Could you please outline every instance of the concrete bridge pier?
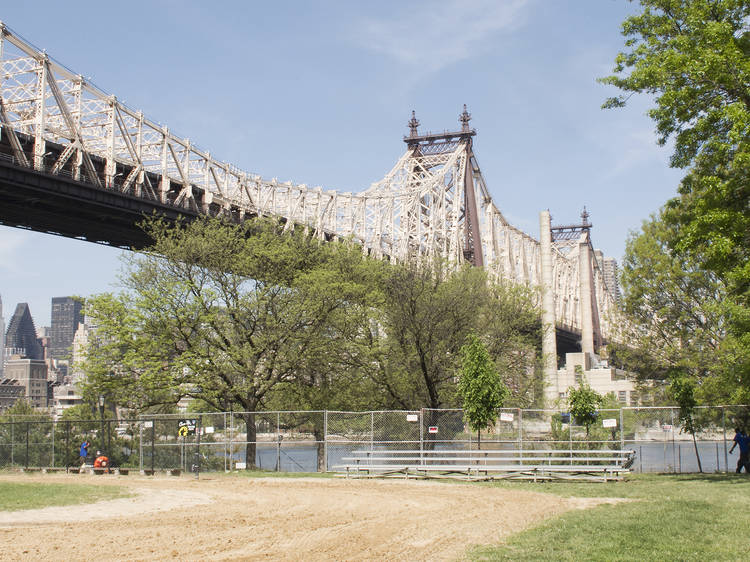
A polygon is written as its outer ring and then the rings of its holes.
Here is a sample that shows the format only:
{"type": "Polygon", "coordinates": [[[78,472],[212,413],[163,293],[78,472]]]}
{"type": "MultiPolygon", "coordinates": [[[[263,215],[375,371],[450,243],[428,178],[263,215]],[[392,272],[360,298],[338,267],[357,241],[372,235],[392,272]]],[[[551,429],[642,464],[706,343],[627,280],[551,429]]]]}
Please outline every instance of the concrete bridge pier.
{"type": "Polygon", "coordinates": [[[552,249],[551,218],[549,210],[540,212],[540,242],[542,305],[542,341],[543,371],[547,396],[559,396],[560,391],[557,387],[557,358],[556,335],[556,324],[554,300],[552,249]]]}

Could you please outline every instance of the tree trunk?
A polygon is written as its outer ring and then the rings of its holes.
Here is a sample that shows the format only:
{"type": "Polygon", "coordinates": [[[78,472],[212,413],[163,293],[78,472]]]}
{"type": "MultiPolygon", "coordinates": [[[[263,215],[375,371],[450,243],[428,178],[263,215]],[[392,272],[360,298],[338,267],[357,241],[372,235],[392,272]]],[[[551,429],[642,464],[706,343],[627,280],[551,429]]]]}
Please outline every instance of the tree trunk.
{"type": "Polygon", "coordinates": [[[478,434],[477,445],[478,450],[481,450],[481,430],[478,430],[478,434]]]}
{"type": "Polygon", "coordinates": [[[701,473],[703,472],[702,467],[702,465],[699,453],[697,446],[696,435],[695,437],[695,432],[691,432],[693,438],[694,448],[698,465],[699,471],[701,473]]]}
{"type": "Polygon", "coordinates": [[[326,472],[327,470],[325,455],[325,445],[324,441],[325,437],[323,430],[316,425],[313,430],[313,434],[316,442],[317,462],[317,472],[326,472]]]}
{"type": "Polygon", "coordinates": [[[246,470],[253,470],[257,468],[255,463],[257,447],[257,435],[254,412],[242,413],[242,417],[246,425],[246,470]]]}

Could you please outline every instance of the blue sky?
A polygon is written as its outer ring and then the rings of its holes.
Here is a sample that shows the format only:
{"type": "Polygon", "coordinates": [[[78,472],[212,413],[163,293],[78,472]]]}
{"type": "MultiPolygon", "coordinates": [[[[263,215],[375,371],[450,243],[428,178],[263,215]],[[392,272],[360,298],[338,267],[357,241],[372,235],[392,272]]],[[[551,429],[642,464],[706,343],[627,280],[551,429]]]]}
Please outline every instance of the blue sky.
{"type": "MultiPolygon", "coordinates": [[[[159,0],[120,2],[79,1],[72,4],[48,1],[3,3],[0,18],[10,28],[104,90],[219,157],[251,173],[332,189],[360,191],[386,174],[404,150],[402,139],[412,109],[423,124],[419,131],[456,129],[463,103],[467,104],[477,132],[474,149],[493,198],[510,222],[538,238],[538,211],[549,208],[555,224],[576,222],[584,204],[592,215],[594,244],[620,260],[627,235],[675,193],[681,173],[668,167],[669,148],[657,146],[653,123],[645,116],[650,99],[632,99],[627,109],[603,110],[599,106],[615,91],[596,82],[596,78],[608,74],[623,43],[619,24],[637,7],[625,0],[458,0],[355,2],[348,1],[214,2],[159,0]]],[[[7,323],[17,302],[28,301],[37,326],[49,325],[50,297],[116,290],[121,251],[88,243],[0,226],[0,289],[7,323]]]]}

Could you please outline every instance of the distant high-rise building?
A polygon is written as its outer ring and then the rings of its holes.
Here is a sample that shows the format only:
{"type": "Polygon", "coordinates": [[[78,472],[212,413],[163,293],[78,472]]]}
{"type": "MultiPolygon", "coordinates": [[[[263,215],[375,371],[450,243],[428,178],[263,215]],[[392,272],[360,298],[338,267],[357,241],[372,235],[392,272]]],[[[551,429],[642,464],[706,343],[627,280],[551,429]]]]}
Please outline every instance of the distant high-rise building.
{"type": "Polygon", "coordinates": [[[603,275],[605,283],[615,298],[616,302],[619,302],[621,297],[618,276],[618,267],[616,259],[611,257],[604,257],[602,267],[603,275]]]}
{"type": "Polygon", "coordinates": [[[6,363],[6,369],[5,373],[7,378],[18,382],[24,389],[24,394],[34,408],[40,408],[47,407],[48,403],[47,363],[42,359],[24,358],[19,358],[16,356],[11,356],[6,363]]]}
{"type": "Polygon", "coordinates": [[[49,332],[50,337],[49,352],[50,357],[56,359],[66,359],[70,358],[72,351],[72,346],[75,333],[79,325],[83,323],[82,307],[81,302],[71,297],[52,297],[51,324],[49,332]]]}
{"type": "Polygon", "coordinates": [[[88,316],[85,322],[80,325],[75,335],[72,347],[72,362],[70,372],[72,382],[77,383],[84,379],[84,374],[81,368],[81,364],[85,359],[85,351],[89,342],[92,329],[88,324],[88,316]]]}
{"type": "Polygon", "coordinates": [[[38,340],[34,322],[27,303],[19,303],[9,323],[6,335],[5,347],[7,356],[8,353],[21,356],[30,359],[44,359],[42,348],[38,340]]]}
{"type": "Polygon", "coordinates": [[[594,253],[597,263],[602,272],[604,282],[610,294],[614,297],[616,302],[619,303],[621,297],[618,278],[618,267],[616,259],[611,257],[605,257],[602,251],[597,248],[594,253]]]}

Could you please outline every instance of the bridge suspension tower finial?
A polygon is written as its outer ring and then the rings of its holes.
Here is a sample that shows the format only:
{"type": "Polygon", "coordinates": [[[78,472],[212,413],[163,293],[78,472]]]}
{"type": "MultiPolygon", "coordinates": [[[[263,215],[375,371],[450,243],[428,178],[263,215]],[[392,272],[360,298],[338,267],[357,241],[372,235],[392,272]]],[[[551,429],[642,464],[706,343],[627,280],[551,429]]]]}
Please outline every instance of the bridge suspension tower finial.
{"type": "Polygon", "coordinates": [[[469,122],[471,119],[471,115],[472,114],[468,113],[466,104],[463,105],[463,113],[459,116],[459,120],[462,125],[462,132],[470,132],[469,122]]]}
{"type": "Polygon", "coordinates": [[[583,210],[580,216],[581,216],[582,222],[582,226],[591,226],[588,220],[590,216],[590,215],[587,211],[586,207],[584,204],[583,210]]]}
{"type": "Polygon", "coordinates": [[[417,121],[414,109],[412,112],[412,116],[408,123],[410,134],[409,136],[413,138],[418,136],[418,127],[420,123],[418,119],[417,121]]]}

